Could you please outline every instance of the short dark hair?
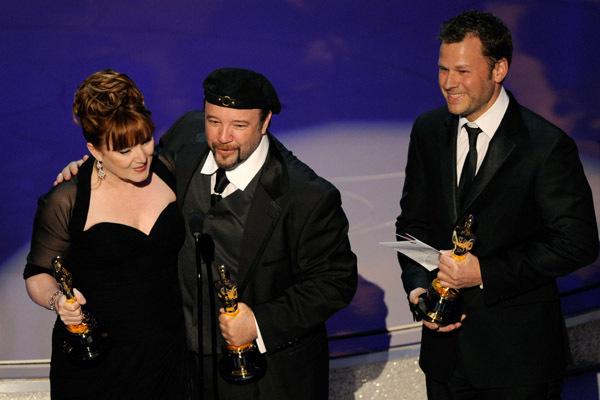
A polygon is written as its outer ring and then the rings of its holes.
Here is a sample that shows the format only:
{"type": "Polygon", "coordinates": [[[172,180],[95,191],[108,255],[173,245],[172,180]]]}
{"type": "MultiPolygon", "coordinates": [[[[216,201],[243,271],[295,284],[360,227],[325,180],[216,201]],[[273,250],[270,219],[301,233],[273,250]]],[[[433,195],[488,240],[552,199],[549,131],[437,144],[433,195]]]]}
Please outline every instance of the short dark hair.
{"type": "MultiPolygon", "coordinates": [[[[259,118],[259,122],[260,120],[261,124],[265,121],[268,115],[271,111],[267,109],[260,109],[259,118]]],[[[269,125],[270,127],[270,123],[269,121],[269,125]]]]}
{"type": "Polygon", "coordinates": [[[86,140],[97,148],[105,146],[107,150],[117,151],[134,146],[151,138],[155,128],[150,111],[146,108],[143,96],[133,81],[125,74],[108,69],[93,74],[86,78],[75,93],[73,107],[73,120],[82,127],[83,134],[86,140]]]}
{"type": "Polygon", "coordinates": [[[469,10],[458,15],[444,22],[441,26],[438,40],[442,43],[448,44],[461,42],[468,35],[472,35],[480,39],[482,46],[483,55],[489,59],[491,67],[502,58],[506,58],[510,67],[513,49],[512,38],[509,29],[501,19],[490,13],[484,12],[477,10],[469,10]]]}

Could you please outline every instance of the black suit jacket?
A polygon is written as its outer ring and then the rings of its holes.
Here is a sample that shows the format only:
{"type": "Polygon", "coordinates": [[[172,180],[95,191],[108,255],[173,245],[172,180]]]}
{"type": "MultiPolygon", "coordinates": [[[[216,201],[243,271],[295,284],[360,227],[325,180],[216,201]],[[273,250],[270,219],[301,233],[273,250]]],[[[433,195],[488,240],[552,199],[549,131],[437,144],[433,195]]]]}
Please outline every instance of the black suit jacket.
{"type": "MultiPolygon", "coordinates": [[[[348,222],[342,209],[339,191],[294,157],[285,147],[269,134],[270,147],[267,159],[262,169],[245,226],[237,274],[239,300],[252,308],[267,350],[268,373],[259,383],[262,399],[327,398],[328,372],[328,350],[325,320],[350,303],[356,290],[357,280],[357,265],[348,240],[348,222]]],[[[200,163],[209,150],[206,143],[185,144],[196,139],[175,140],[173,136],[194,137],[202,117],[201,112],[193,111],[182,117],[166,135],[164,143],[184,144],[176,159],[177,198],[181,205],[186,195],[192,175],[201,171],[200,163]]]]}
{"type": "MultiPolygon", "coordinates": [[[[460,352],[468,377],[476,387],[494,387],[534,384],[558,379],[571,356],[555,279],[593,262],[598,255],[598,234],[590,189],[582,168],[574,141],[558,128],[517,103],[510,93],[509,107],[494,137],[462,209],[456,207],[456,140],[458,119],[444,107],[426,113],[416,118],[411,135],[400,214],[396,226],[398,234],[409,233],[438,249],[452,249],[451,231],[470,214],[475,216],[477,243],[471,252],[479,258],[484,288],[474,287],[461,290],[466,318],[461,329],[450,333],[438,333],[423,327],[420,364],[425,373],[440,381],[447,381],[460,352]]],[[[435,276],[411,260],[400,256],[406,293],[418,287],[426,288],[435,276]]]]}

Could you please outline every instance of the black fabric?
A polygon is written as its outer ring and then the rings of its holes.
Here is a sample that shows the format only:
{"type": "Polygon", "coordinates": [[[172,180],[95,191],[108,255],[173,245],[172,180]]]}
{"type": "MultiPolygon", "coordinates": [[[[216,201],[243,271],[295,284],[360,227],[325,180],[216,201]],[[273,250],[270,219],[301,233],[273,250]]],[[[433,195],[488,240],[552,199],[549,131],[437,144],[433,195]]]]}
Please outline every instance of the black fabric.
{"type": "MultiPolygon", "coordinates": [[[[186,387],[184,357],[185,353],[184,330],[177,276],[177,253],[183,241],[183,219],[175,201],[164,208],[148,235],[130,226],[115,223],[101,222],[83,231],[90,203],[90,181],[93,168],[93,158],[81,167],[76,186],[68,183],[67,187],[76,188],[75,200],[64,201],[65,189],[53,190],[44,200],[36,218],[34,231],[49,232],[69,232],[69,246],[60,255],[65,256],[65,267],[73,274],[73,285],[85,295],[87,302],[86,307],[107,330],[111,339],[111,348],[105,359],[90,365],[76,365],[67,359],[62,350],[64,324],[57,318],[52,336],[52,352],[50,377],[52,398],[68,399],[84,397],[88,399],[123,399],[142,398],[147,399],[184,398],[186,387]],[[72,210],[61,209],[58,205],[71,202],[72,210]],[[72,215],[71,219],[57,220],[60,215],[72,215]],[[68,227],[60,227],[68,221],[68,227]]],[[[37,260],[48,258],[48,243],[44,246],[34,243],[28,259],[37,260]]],[[[174,183],[167,168],[155,158],[151,168],[164,181],[174,183]]],[[[64,237],[55,239],[59,244],[65,241],[64,237]]],[[[44,238],[34,234],[34,241],[44,238]]]]}
{"type": "Polygon", "coordinates": [[[229,184],[229,180],[227,179],[225,170],[221,168],[217,168],[216,175],[215,183],[213,191],[213,194],[211,194],[211,205],[215,205],[217,203],[223,198],[222,195],[223,192],[229,184]]]}
{"type": "Polygon", "coordinates": [[[274,114],[278,114],[282,108],[276,92],[272,84],[261,74],[250,70],[238,68],[220,68],[210,73],[203,83],[204,93],[205,100],[209,103],[224,107],[239,109],[262,109],[269,110],[274,114]]]}
{"type": "Polygon", "coordinates": [[[27,263],[23,274],[23,278],[26,279],[32,276],[37,275],[42,273],[46,273],[50,275],[53,275],[53,271],[49,269],[41,267],[31,264],[27,263]]]}
{"type": "MultiPolygon", "coordinates": [[[[267,364],[266,374],[257,382],[246,387],[248,394],[256,384],[261,399],[327,399],[328,387],[328,344],[324,321],[349,303],[356,289],[356,259],[350,249],[347,234],[348,224],[341,208],[339,192],[331,184],[316,176],[310,168],[297,159],[273,137],[269,134],[269,153],[258,179],[252,202],[245,225],[236,277],[239,287],[239,300],[252,308],[267,350],[265,357],[267,364]]],[[[199,143],[182,147],[177,156],[177,196],[186,218],[201,207],[210,207],[210,179],[200,180],[196,178],[210,150],[205,144],[199,143]]],[[[185,298],[195,291],[194,239],[188,234],[180,255],[180,279],[184,294],[184,310],[188,332],[195,336],[197,327],[193,322],[195,304],[185,298]]],[[[172,143],[179,143],[178,135],[189,138],[190,132],[196,132],[191,122],[200,121],[200,113],[192,111],[181,118],[169,133],[172,143]]],[[[228,196],[214,208],[219,208],[229,200],[228,196]]],[[[187,345],[197,346],[196,336],[187,345]]]]}
{"type": "MultiPolygon", "coordinates": [[[[198,317],[197,298],[198,286],[195,239],[189,229],[189,224],[186,224],[186,239],[180,251],[178,262],[179,266],[178,270],[180,286],[182,295],[184,317],[186,328],[186,341],[188,350],[198,352],[198,317]]],[[[204,214],[211,206],[211,201],[210,197],[211,187],[210,176],[201,174],[198,170],[198,173],[193,175],[188,191],[185,197],[185,201],[181,202],[181,197],[179,197],[180,205],[185,220],[189,220],[190,216],[194,213],[200,213],[204,214]],[[194,201],[189,201],[186,199],[194,199],[194,201]]],[[[200,271],[203,284],[203,288],[207,287],[208,278],[204,271],[200,271]]],[[[203,157],[198,165],[200,170],[207,157],[203,157]]],[[[178,166],[182,169],[183,164],[178,157],[178,166]]],[[[204,338],[205,343],[209,341],[209,338],[204,338]]]]}
{"type": "Polygon", "coordinates": [[[427,396],[428,400],[561,400],[561,395],[563,387],[562,381],[556,381],[549,383],[544,383],[536,385],[485,389],[477,389],[470,385],[467,380],[452,380],[448,383],[440,383],[426,376],[426,382],[427,396]]]}
{"type": "MultiPolygon", "coordinates": [[[[400,204],[402,212],[396,223],[396,233],[410,234],[437,249],[452,249],[452,230],[471,213],[478,223],[474,233],[478,240],[471,252],[478,258],[482,276],[483,290],[478,285],[461,289],[463,313],[467,316],[460,329],[446,334],[423,328],[419,363],[426,375],[440,382],[448,382],[460,354],[469,383],[478,388],[529,386],[559,380],[571,356],[555,278],[594,262],[598,255],[598,234],[592,196],[573,140],[555,126],[518,104],[509,92],[509,105],[460,209],[456,206],[456,152],[448,151],[456,142],[457,116],[450,114],[446,106],[423,114],[415,120],[410,141],[403,192],[400,204]]],[[[401,259],[402,277],[407,293],[419,287],[426,288],[435,275],[416,263],[401,259]]]]}
{"type": "Polygon", "coordinates": [[[464,126],[468,133],[469,149],[467,156],[463,165],[457,195],[457,202],[460,208],[463,203],[465,194],[468,192],[475,175],[478,155],[476,145],[478,137],[482,131],[479,127],[473,128],[465,124],[464,126]]]}
{"type": "MultiPolygon", "coordinates": [[[[183,204],[182,210],[185,215],[200,211],[205,217],[204,219],[202,240],[204,249],[209,248],[209,252],[212,256],[210,272],[206,268],[206,256],[202,266],[203,286],[202,290],[203,318],[202,329],[204,333],[203,348],[203,354],[212,354],[210,337],[216,337],[216,350],[220,353],[220,347],[223,342],[222,336],[217,327],[216,317],[211,317],[219,314],[218,309],[222,306],[218,298],[214,302],[214,308],[210,307],[210,296],[214,296],[214,282],[218,277],[217,268],[221,265],[225,265],[230,274],[231,279],[236,280],[242,241],[244,232],[245,224],[258,180],[259,172],[243,191],[237,190],[232,193],[213,206],[206,199],[208,192],[204,189],[210,185],[210,176],[198,173],[193,176],[191,185],[183,204]],[[210,329],[216,329],[217,336],[210,329]]],[[[191,306],[197,304],[197,290],[195,285],[184,288],[184,304],[191,306]]],[[[197,332],[191,332],[187,341],[188,348],[197,350],[197,332]]],[[[182,254],[180,261],[180,274],[183,273],[186,263],[195,263],[195,259],[188,259],[182,254]]],[[[197,326],[197,316],[189,314],[185,316],[193,326],[197,326]]],[[[192,275],[187,275],[180,280],[196,282],[192,275]]],[[[191,248],[193,244],[189,243],[184,246],[191,248]]]]}
{"type": "MultiPolygon", "coordinates": [[[[49,192],[41,196],[38,200],[38,208],[35,216],[30,251],[27,257],[27,265],[23,275],[25,279],[36,274],[45,272],[52,274],[54,269],[50,261],[56,256],[67,257],[71,243],[71,231],[83,230],[87,216],[87,207],[74,207],[78,193],[78,185],[81,175],[75,175],[71,179],[51,188],[49,192]]],[[[174,159],[170,152],[165,149],[157,149],[151,168],[172,190],[176,191],[174,174],[174,159]]],[[[82,171],[92,173],[94,158],[90,157],[81,167],[82,171]]],[[[90,182],[83,182],[85,186],[89,188],[90,182]]]]}

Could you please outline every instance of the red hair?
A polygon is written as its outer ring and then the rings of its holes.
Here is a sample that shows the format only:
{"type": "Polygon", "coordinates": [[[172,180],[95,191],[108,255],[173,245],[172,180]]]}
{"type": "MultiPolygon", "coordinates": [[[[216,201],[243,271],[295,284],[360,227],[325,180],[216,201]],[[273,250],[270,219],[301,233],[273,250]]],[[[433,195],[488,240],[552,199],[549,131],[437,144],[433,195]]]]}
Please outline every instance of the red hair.
{"type": "Polygon", "coordinates": [[[133,81],[125,74],[108,69],[93,74],[86,78],[75,93],[73,107],[73,118],[76,123],[81,126],[86,141],[98,148],[104,147],[108,150],[121,150],[125,148],[132,147],[149,139],[155,130],[155,126],[151,118],[151,112],[146,108],[143,96],[133,81]]]}

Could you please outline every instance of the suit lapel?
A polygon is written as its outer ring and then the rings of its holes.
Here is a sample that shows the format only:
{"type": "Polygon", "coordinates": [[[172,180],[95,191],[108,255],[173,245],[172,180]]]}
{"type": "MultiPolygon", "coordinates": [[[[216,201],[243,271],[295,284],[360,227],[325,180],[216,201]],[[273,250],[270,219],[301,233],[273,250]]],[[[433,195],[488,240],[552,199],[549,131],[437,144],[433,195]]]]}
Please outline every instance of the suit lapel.
{"type": "Polygon", "coordinates": [[[463,208],[461,214],[465,212],[489,184],[496,173],[504,163],[514,148],[514,143],[510,141],[507,137],[501,136],[496,136],[500,132],[497,132],[494,137],[489,147],[484,160],[474,180],[471,188],[466,195],[463,208]]]}
{"type": "Polygon", "coordinates": [[[269,241],[283,210],[284,197],[287,187],[287,170],[281,157],[270,138],[269,154],[261,171],[259,181],[255,191],[249,213],[246,221],[236,279],[239,284],[239,291],[241,296],[269,241]]]}
{"type": "Polygon", "coordinates": [[[466,196],[462,210],[460,210],[459,217],[462,217],[477,198],[491,182],[495,175],[506,161],[516,145],[516,135],[520,132],[526,132],[527,129],[520,114],[520,107],[510,92],[508,92],[510,99],[509,105],[500,125],[491,142],[482,164],[473,182],[473,184],[466,196]]]}
{"type": "Polygon", "coordinates": [[[456,154],[457,130],[458,120],[449,113],[444,123],[446,128],[438,133],[437,141],[439,145],[440,170],[442,186],[442,194],[443,198],[447,199],[447,210],[452,219],[456,219],[457,213],[456,192],[457,188],[456,175],[456,154]]]}

